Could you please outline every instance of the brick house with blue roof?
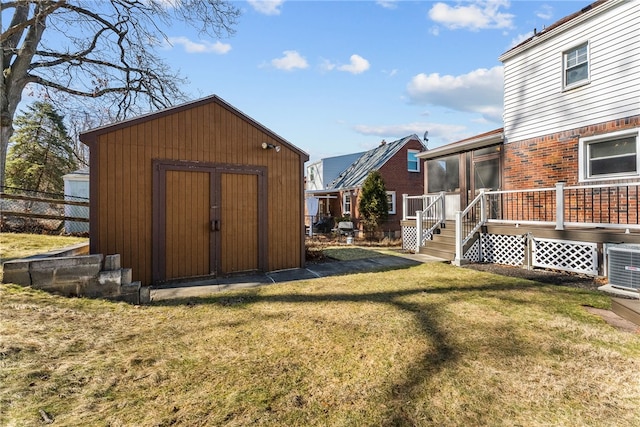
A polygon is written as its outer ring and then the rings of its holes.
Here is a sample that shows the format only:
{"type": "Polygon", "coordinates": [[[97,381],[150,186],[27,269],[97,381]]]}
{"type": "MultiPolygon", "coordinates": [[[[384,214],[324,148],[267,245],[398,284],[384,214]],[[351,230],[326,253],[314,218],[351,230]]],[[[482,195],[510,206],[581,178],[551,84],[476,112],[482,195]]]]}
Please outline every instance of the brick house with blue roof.
{"type": "Polygon", "coordinates": [[[424,174],[423,161],[416,157],[419,153],[425,151],[426,147],[419,137],[413,134],[392,142],[382,141],[379,146],[363,153],[345,169],[331,182],[322,189],[312,189],[308,187],[305,192],[305,198],[317,198],[319,202],[319,211],[317,216],[309,221],[317,222],[321,217],[329,217],[333,219],[349,216],[356,228],[361,230],[358,207],[360,191],[364,182],[371,171],[379,171],[384,181],[389,203],[389,215],[386,221],[382,224],[380,232],[389,237],[399,238],[401,233],[400,221],[402,217],[402,194],[413,194],[417,191],[422,191],[424,186],[424,174]]]}

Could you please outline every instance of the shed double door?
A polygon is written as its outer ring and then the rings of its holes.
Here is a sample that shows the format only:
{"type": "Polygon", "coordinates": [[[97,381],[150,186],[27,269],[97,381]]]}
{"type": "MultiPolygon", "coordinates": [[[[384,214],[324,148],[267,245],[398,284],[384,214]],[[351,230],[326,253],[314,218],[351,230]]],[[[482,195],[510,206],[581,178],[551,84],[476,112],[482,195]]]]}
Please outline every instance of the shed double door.
{"type": "Polygon", "coordinates": [[[154,186],[157,190],[154,205],[154,246],[155,252],[153,269],[155,282],[159,282],[190,278],[212,277],[237,273],[264,270],[265,262],[264,246],[265,232],[264,216],[266,200],[261,190],[264,185],[264,170],[250,167],[223,165],[204,165],[200,163],[180,162],[158,163],[154,169],[154,186]]]}

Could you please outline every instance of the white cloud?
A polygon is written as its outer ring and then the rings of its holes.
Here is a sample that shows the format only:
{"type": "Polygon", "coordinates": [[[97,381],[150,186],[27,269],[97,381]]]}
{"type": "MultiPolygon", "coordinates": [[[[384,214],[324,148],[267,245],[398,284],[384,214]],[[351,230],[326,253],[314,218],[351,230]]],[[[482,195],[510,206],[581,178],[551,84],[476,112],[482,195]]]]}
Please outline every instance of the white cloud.
{"type": "Polygon", "coordinates": [[[529,32],[524,34],[520,34],[515,37],[512,39],[510,45],[508,46],[508,50],[518,45],[532,36],[533,36],[533,30],[529,32]]]}
{"type": "Polygon", "coordinates": [[[267,15],[279,15],[281,12],[281,8],[284,3],[284,0],[248,0],[248,3],[258,12],[267,15]]]}
{"type": "Polygon", "coordinates": [[[370,65],[369,61],[359,55],[355,54],[351,55],[349,64],[338,65],[334,63],[327,59],[323,59],[320,65],[320,70],[327,72],[335,70],[349,72],[353,74],[360,74],[369,69],[370,65]]]}
{"type": "Polygon", "coordinates": [[[553,7],[547,4],[544,4],[540,6],[540,7],[536,12],[536,16],[542,19],[547,20],[551,19],[553,16],[553,7]]]}
{"type": "Polygon", "coordinates": [[[430,19],[450,29],[458,29],[462,28],[474,31],[485,29],[513,28],[513,23],[514,15],[506,13],[500,11],[500,8],[508,8],[510,4],[508,0],[476,0],[469,3],[459,4],[455,6],[451,6],[446,3],[436,3],[428,12],[430,19]]]}
{"type": "Polygon", "coordinates": [[[319,66],[322,71],[328,72],[334,70],[336,67],[336,65],[329,60],[327,59],[322,59],[320,66],[319,66]]]}
{"type": "Polygon", "coordinates": [[[166,10],[179,7],[179,1],[181,0],[159,0],[158,2],[159,6],[165,9],[166,10]]]}
{"type": "Polygon", "coordinates": [[[398,69],[393,69],[391,70],[383,70],[382,73],[388,75],[388,77],[393,77],[397,75],[399,71],[398,69]]]}
{"type": "Polygon", "coordinates": [[[377,0],[376,3],[382,7],[388,9],[396,9],[397,7],[397,1],[399,0],[377,0]]]}
{"type": "Polygon", "coordinates": [[[368,136],[377,136],[383,138],[400,138],[414,134],[422,138],[425,131],[429,132],[429,139],[437,139],[447,143],[456,141],[465,138],[470,135],[468,129],[463,125],[426,122],[414,122],[405,124],[370,126],[366,125],[359,125],[353,126],[353,130],[360,134],[368,136]]]}
{"type": "Polygon", "coordinates": [[[271,60],[271,64],[278,69],[287,71],[291,71],[295,69],[305,69],[309,66],[305,58],[300,55],[297,51],[283,51],[283,57],[271,60]]]}
{"type": "Polygon", "coordinates": [[[437,73],[427,75],[423,73],[414,76],[407,86],[407,92],[411,103],[422,105],[432,105],[445,107],[453,110],[480,114],[487,120],[498,123],[502,123],[503,98],[503,82],[504,78],[502,66],[497,66],[490,69],[477,69],[467,74],[456,76],[447,75],[441,76],[437,73]]]}
{"type": "Polygon", "coordinates": [[[209,53],[226,54],[232,49],[230,44],[223,43],[219,41],[213,43],[206,41],[195,42],[183,36],[178,37],[168,37],[169,48],[176,45],[182,45],[184,49],[187,53],[209,53]]]}
{"type": "Polygon", "coordinates": [[[358,74],[362,73],[370,68],[370,64],[367,60],[360,56],[356,54],[350,56],[350,63],[348,64],[337,67],[338,70],[343,71],[349,72],[353,74],[358,74]]]}

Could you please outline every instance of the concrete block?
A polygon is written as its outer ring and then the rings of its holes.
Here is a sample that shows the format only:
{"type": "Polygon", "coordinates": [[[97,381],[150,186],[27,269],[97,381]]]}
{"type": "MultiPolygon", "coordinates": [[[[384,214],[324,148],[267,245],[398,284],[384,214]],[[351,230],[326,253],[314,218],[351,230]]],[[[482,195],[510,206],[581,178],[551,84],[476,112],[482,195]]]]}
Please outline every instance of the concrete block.
{"type": "Polygon", "coordinates": [[[79,290],[79,284],[76,282],[58,282],[45,287],[44,286],[40,286],[37,288],[51,293],[68,297],[75,297],[84,296],[81,290],[79,290]]]}
{"type": "Polygon", "coordinates": [[[143,288],[140,282],[132,282],[132,270],[128,268],[122,269],[120,265],[120,255],[116,254],[105,257],[101,254],[51,258],[34,258],[22,260],[9,261],[4,264],[3,283],[14,283],[25,286],[29,286],[65,296],[82,296],[122,301],[137,304],[150,302],[150,290],[148,286],[143,288]]]}
{"type": "Polygon", "coordinates": [[[141,287],[141,282],[138,281],[127,284],[123,284],[120,289],[121,294],[138,293],[141,287]]]}
{"type": "Polygon", "coordinates": [[[3,278],[2,283],[11,283],[24,286],[31,286],[31,276],[29,271],[30,263],[27,261],[21,261],[17,260],[15,261],[8,261],[3,264],[3,278]]]}
{"type": "Polygon", "coordinates": [[[71,268],[79,267],[87,265],[99,266],[101,262],[102,256],[98,254],[99,255],[92,255],[72,257],[45,258],[41,259],[35,259],[30,261],[32,270],[37,269],[41,270],[46,269],[71,268]]]}
{"type": "Polygon", "coordinates": [[[119,287],[121,284],[121,280],[122,276],[120,270],[110,270],[108,271],[100,271],[98,275],[98,281],[100,285],[106,285],[110,283],[116,283],[119,287]]]}
{"type": "Polygon", "coordinates": [[[130,268],[124,268],[120,270],[121,272],[121,283],[122,285],[126,285],[132,283],[132,269],[130,268]]]}
{"type": "Polygon", "coordinates": [[[73,266],[62,266],[54,269],[54,281],[59,282],[74,281],[72,280],[85,282],[97,276],[100,272],[100,264],[88,264],[73,266]]]}
{"type": "Polygon", "coordinates": [[[120,294],[121,282],[121,274],[119,270],[114,271],[101,271],[97,276],[96,282],[86,290],[88,297],[99,297],[116,296],[120,294]]]}
{"type": "Polygon", "coordinates": [[[139,300],[138,304],[149,304],[151,300],[150,291],[151,290],[150,286],[141,286],[139,292],[139,300]]]}
{"type": "Polygon", "coordinates": [[[132,304],[140,304],[140,294],[141,282],[137,281],[126,285],[121,286],[119,295],[112,297],[108,297],[108,299],[113,300],[126,302],[132,304]]]}
{"type": "Polygon", "coordinates": [[[102,270],[108,271],[119,270],[121,269],[120,258],[120,254],[115,254],[111,255],[106,255],[104,259],[104,269],[102,270]]]}
{"type": "Polygon", "coordinates": [[[54,279],[55,269],[30,269],[31,282],[31,286],[38,289],[48,290],[52,288],[55,282],[54,279]]]}

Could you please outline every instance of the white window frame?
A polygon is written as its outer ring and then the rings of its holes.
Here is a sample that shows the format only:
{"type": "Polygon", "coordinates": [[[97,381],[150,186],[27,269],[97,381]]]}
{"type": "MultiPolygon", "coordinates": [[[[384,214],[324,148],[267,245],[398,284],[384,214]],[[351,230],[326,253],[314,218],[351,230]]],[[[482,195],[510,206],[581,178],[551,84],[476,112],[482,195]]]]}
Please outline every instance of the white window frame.
{"type": "Polygon", "coordinates": [[[407,170],[410,172],[420,172],[420,159],[414,156],[415,157],[416,165],[416,169],[412,169],[409,167],[410,163],[409,158],[410,160],[410,154],[418,155],[417,154],[421,151],[412,149],[408,149],[407,152],[407,170]]]}
{"type": "Polygon", "coordinates": [[[390,194],[391,198],[390,209],[389,208],[388,214],[392,215],[396,214],[396,192],[394,191],[386,191],[387,196],[389,196],[390,194]]]}
{"type": "Polygon", "coordinates": [[[342,211],[343,215],[348,212],[349,214],[351,213],[352,201],[352,197],[349,191],[342,194],[342,211]],[[349,205],[347,209],[347,204],[349,205]]]}
{"type": "Polygon", "coordinates": [[[634,178],[640,177],[640,128],[634,128],[632,129],[618,131],[600,135],[581,138],[579,140],[579,182],[616,180],[634,178]],[[635,136],[636,142],[636,171],[631,173],[620,173],[605,175],[590,176],[589,159],[589,145],[619,139],[627,138],[635,136]]]}
{"type": "MultiPolygon", "coordinates": [[[[566,90],[572,89],[590,83],[591,76],[590,69],[591,62],[590,53],[590,43],[587,41],[585,41],[566,50],[562,54],[562,76],[563,88],[566,90]],[[567,61],[569,54],[578,50],[586,46],[586,54],[587,76],[586,78],[572,83],[567,83],[567,70],[568,72],[567,61]]],[[[586,62],[582,62],[573,66],[574,67],[584,64],[586,62]]]]}

